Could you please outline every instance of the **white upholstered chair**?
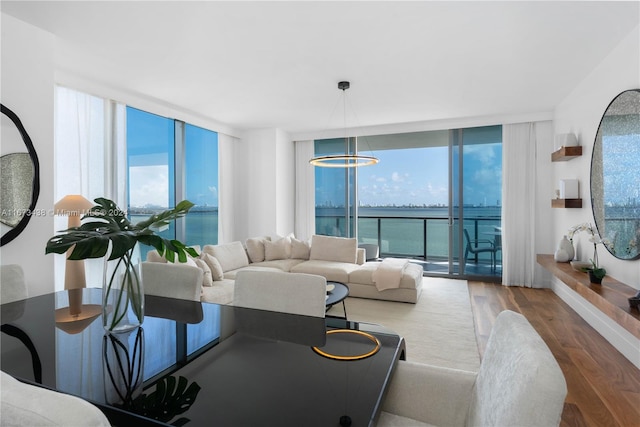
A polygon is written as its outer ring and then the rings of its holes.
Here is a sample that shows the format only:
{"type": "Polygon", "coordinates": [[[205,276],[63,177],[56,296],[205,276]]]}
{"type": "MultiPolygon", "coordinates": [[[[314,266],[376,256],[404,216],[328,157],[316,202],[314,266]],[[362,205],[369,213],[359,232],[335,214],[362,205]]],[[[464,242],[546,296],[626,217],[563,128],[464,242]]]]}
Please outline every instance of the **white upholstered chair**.
{"type": "Polygon", "coordinates": [[[1,395],[0,408],[0,421],[2,426],[54,426],[75,427],[110,426],[108,419],[99,409],[90,403],[79,398],[21,382],[4,372],[0,372],[0,391],[1,395]]]}
{"type": "Polygon", "coordinates": [[[391,383],[388,394],[383,404],[378,426],[409,426],[413,427],[433,425],[446,426],[559,426],[567,390],[566,383],[562,372],[552,353],[524,316],[510,311],[505,311],[499,314],[489,339],[479,372],[474,373],[410,362],[400,361],[391,383]]]}
{"type": "Polygon", "coordinates": [[[0,304],[12,302],[28,298],[28,293],[24,277],[24,272],[20,265],[14,264],[0,266],[0,283],[2,284],[0,287],[0,304]]]}
{"type": "MultiPolygon", "coordinates": [[[[110,426],[108,420],[98,408],[79,398],[20,382],[4,372],[0,372],[0,425],[5,426],[110,426]]],[[[28,298],[28,293],[22,268],[18,265],[2,265],[0,269],[0,303],[6,304],[28,298]]],[[[6,307],[2,308],[2,331],[21,340],[30,351],[33,359],[35,382],[41,382],[41,364],[34,346],[27,334],[15,326],[8,323],[20,317],[22,305],[14,305],[10,308],[6,307]]]]}
{"type": "Polygon", "coordinates": [[[202,292],[203,272],[199,268],[184,264],[176,263],[169,266],[167,264],[158,262],[142,262],[141,266],[143,285],[145,294],[158,296],[196,301],[200,301],[202,292]]]}
{"type": "Polygon", "coordinates": [[[235,281],[234,300],[234,306],[317,317],[324,317],[326,310],[326,279],[321,276],[299,273],[289,273],[272,271],[242,270],[237,273],[235,281]]]}
{"type": "Polygon", "coordinates": [[[359,244],[359,246],[358,247],[365,250],[365,260],[368,261],[374,261],[378,259],[379,257],[379,246],[376,244],[359,244]]]}

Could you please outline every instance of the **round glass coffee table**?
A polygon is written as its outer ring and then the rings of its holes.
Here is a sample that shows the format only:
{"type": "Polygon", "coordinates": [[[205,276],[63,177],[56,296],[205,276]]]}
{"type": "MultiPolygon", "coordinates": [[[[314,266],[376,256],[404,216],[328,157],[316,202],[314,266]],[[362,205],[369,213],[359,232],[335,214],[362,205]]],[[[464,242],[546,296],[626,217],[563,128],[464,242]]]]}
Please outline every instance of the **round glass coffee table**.
{"type": "Polygon", "coordinates": [[[342,302],[344,315],[343,319],[347,319],[346,307],[344,302],[346,298],[349,294],[349,289],[347,285],[343,283],[339,282],[331,281],[327,281],[327,291],[326,308],[327,312],[333,305],[342,302]]]}

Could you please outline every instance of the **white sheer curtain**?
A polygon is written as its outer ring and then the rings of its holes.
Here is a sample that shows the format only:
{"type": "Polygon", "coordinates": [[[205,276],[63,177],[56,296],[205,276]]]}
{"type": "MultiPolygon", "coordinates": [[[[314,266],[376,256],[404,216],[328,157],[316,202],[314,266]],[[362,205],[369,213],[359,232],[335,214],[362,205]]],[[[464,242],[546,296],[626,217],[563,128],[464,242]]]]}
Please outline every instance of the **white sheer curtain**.
{"type": "MultiPolygon", "coordinates": [[[[103,99],[63,87],[56,87],[54,169],[54,200],[58,201],[66,195],[79,194],[91,201],[98,197],[108,197],[126,209],[126,193],[126,162],[124,144],[124,106],[115,104],[103,99]]],[[[68,334],[60,329],[56,329],[58,345],[56,349],[56,363],[77,360],[80,368],[73,374],[58,378],[59,386],[63,385],[65,389],[91,397],[88,393],[92,390],[102,390],[102,378],[94,375],[96,369],[101,367],[101,357],[93,358],[96,362],[92,366],[80,363],[83,359],[88,361],[87,354],[101,354],[102,339],[94,339],[100,334],[94,334],[86,336],[79,348],[66,345],[68,334]]],[[[84,260],[88,288],[102,286],[103,259],[84,260]]],[[[55,290],[62,290],[64,286],[65,257],[61,255],[55,255],[55,290]]],[[[54,219],[55,231],[66,229],[68,225],[68,217],[60,216],[54,219]]],[[[67,293],[59,293],[57,297],[57,307],[68,306],[67,293]]],[[[89,327],[102,329],[101,322],[95,322],[89,327]]]]}
{"type": "MultiPolygon", "coordinates": [[[[58,201],[66,195],[79,194],[91,201],[99,197],[105,197],[115,201],[121,208],[126,209],[126,159],[125,136],[125,107],[95,96],[58,86],[56,88],[54,170],[54,200],[58,201]]],[[[88,287],[102,286],[102,260],[86,260],[85,264],[88,287]]],[[[55,290],[64,289],[64,256],[56,255],[55,262],[55,290]]],[[[66,229],[68,224],[66,217],[61,216],[54,219],[55,231],[66,229]]]]}
{"type": "Polygon", "coordinates": [[[536,223],[535,219],[536,207],[536,185],[537,181],[536,162],[537,127],[535,123],[521,123],[515,124],[503,125],[503,154],[502,235],[503,263],[502,284],[509,286],[520,286],[533,287],[536,259],[535,247],[536,241],[536,223]]]}
{"type": "Polygon", "coordinates": [[[298,239],[305,240],[309,239],[315,232],[315,176],[314,167],[309,164],[309,160],[314,156],[314,140],[307,141],[295,141],[295,181],[296,185],[295,192],[295,235],[298,239]]]}
{"type": "Polygon", "coordinates": [[[218,243],[224,243],[234,240],[234,215],[233,211],[235,190],[234,187],[234,151],[235,145],[239,143],[239,139],[219,132],[218,137],[219,163],[218,161],[219,171],[219,185],[218,238],[218,243]]]}

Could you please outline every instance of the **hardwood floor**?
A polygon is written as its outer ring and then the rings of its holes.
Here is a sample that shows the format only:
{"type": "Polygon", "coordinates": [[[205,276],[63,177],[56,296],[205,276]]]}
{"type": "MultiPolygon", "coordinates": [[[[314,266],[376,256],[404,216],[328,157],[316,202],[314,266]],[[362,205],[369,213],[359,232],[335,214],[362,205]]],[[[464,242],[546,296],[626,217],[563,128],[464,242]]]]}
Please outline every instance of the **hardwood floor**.
{"type": "Polygon", "coordinates": [[[554,354],[565,376],[568,391],[561,422],[561,427],[578,426],[640,426],[640,371],[591,327],[550,289],[535,289],[515,287],[506,287],[492,283],[469,281],[469,290],[476,328],[476,334],[480,353],[482,357],[494,321],[500,311],[507,309],[522,313],[539,333],[554,354]]]}

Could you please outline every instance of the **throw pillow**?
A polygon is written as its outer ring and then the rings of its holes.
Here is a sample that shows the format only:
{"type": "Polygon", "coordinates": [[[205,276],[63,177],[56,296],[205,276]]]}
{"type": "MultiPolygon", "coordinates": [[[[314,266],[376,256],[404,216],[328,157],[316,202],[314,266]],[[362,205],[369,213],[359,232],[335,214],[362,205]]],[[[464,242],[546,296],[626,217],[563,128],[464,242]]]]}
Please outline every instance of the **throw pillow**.
{"type": "Polygon", "coordinates": [[[165,263],[169,262],[164,257],[160,256],[157,250],[152,250],[148,252],[146,257],[146,261],[151,262],[155,262],[165,263]]]}
{"type": "Polygon", "coordinates": [[[291,258],[295,259],[299,259],[308,260],[310,255],[310,246],[309,242],[296,239],[292,237],[291,244],[291,258]]]}
{"type": "Polygon", "coordinates": [[[265,251],[264,242],[271,239],[268,237],[259,237],[257,238],[253,238],[247,239],[246,244],[247,252],[250,259],[252,263],[261,262],[265,260],[265,251]]]}
{"type": "Polygon", "coordinates": [[[313,235],[311,244],[310,257],[311,260],[319,260],[352,263],[357,263],[357,240],[354,238],[344,238],[329,236],[317,235],[313,235]]]}
{"type": "Polygon", "coordinates": [[[208,253],[202,252],[200,255],[200,259],[204,261],[210,269],[213,281],[220,281],[224,279],[224,275],[223,270],[218,260],[214,257],[208,253]]]}
{"type": "Polygon", "coordinates": [[[213,281],[212,274],[211,270],[205,261],[201,259],[196,259],[195,261],[197,265],[203,272],[203,286],[208,287],[214,286],[213,285],[213,281]]]}
{"type": "Polygon", "coordinates": [[[229,271],[248,266],[249,264],[249,259],[246,251],[243,245],[240,241],[217,245],[205,245],[202,250],[216,258],[222,267],[223,271],[229,271]]]}
{"type": "Polygon", "coordinates": [[[288,242],[286,238],[283,238],[273,242],[271,241],[264,241],[265,253],[265,261],[287,259],[288,257],[287,250],[288,242]]]}

